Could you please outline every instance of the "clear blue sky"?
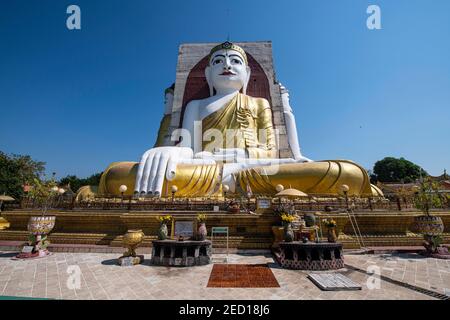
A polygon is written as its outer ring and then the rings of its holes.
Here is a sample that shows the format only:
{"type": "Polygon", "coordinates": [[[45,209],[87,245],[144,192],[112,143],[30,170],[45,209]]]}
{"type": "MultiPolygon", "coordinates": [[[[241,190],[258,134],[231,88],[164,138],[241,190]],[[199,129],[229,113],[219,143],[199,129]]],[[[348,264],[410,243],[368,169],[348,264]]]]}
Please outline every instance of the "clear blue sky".
{"type": "Polygon", "coordinates": [[[58,177],[73,174],[83,177],[103,170],[110,162],[128,160],[137,161],[143,152],[153,145],[163,110],[163,90],[174,81],[179,43],[189,42],[217,42],[225,40],[229,32],[232,41],[272,40],[277,78],[291,91],[291,102],[296,116],[303,153],[313,159],[351,159],[371,170],[375,161],[387,156],[404,157],[419,164],[434,175],[441,174],[444,168],[450,169],[450,0],[428,0],[258,1],[116,1],[82,0],[60,1],[49,0],[31,1],[1,0],[0,9],[0,150],[9,153],[29,154],[36,159],[47,162],[47,172],[56,172],[58,177]],[[66,27],[66,7],[71,4],[80,5],[82,14],[82,31],[69,31],[66,27]],[[381,6],[382,30],[369,31],[366,27],[366,8],[370,3],[381,6]]]}

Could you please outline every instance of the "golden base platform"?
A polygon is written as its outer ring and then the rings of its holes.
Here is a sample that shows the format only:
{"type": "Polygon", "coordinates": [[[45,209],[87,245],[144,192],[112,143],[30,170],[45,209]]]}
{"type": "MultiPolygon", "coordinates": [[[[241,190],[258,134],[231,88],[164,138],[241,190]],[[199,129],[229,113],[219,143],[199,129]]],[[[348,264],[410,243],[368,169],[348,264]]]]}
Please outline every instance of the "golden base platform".
{"type": "MultiPolygon", "coordinates": [[[[56,216],[56,224],[49,237],[50,242],[54,244],[75,244],[106,245],[114,247],[123,247],[122,236],[130,229],[142,229],[145,235],[141,247],[151,247],[151,242],[155,240],[159,224],[156,217],[163,214],[170,214],[176,219],[196,219],[197,212],[175,211],[155,211],[83,210],[71,211],[51,211],[47,214],[56,216]]],[[[421,212],[384,212],[354,212],[365,247],[390,246],[422,246],[423,237],[419,234],[409,231],[414,219],[421,212]]],[[[202,212],[207,214],[206,225],[210,236],[211,227],[229,227],[229,247],[233,249],[271,249],[274,239],[272,227],[279,224],[278,218],[271,213],[253,214],[242,213],[235,214],[220,212],[202,212]]],[[[2,211],[2,217],[10,223],[9,228],[0,231],[0,241],[26,241],[28,237],[27,225],[29,217],[39,215],[39,211],[25,210],[2,211]]],[[[345,249],[355,249],[359,246],[347,213],[320,214],[320,220],[331,218],[337,222],[337,228],[338,242],[342,243],[345,249]]],[[[444,243],[450,243],[450,211],[440,211],[432,214],[442,217],[445,227],[443,235],[444,243]]],[[[215,237],[213,248],[226,248],[226,237],[215,237]]],[[[323,225],[320,235],[326,242],[326,229],[323,225]]]]}

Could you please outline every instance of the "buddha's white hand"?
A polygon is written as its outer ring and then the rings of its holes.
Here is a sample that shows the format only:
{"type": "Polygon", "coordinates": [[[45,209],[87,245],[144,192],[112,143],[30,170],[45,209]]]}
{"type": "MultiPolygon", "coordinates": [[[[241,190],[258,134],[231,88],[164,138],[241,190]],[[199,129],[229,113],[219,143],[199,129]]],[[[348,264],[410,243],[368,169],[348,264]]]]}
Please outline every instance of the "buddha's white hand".
{"type": "Polygon", "coordinates": [[[169,181],[175,176],[176,168],[177,164],[185,160],[193,158],[193,151],[191,148],[183,147],[176,147],[170,146],[168,147],[159,147],[150,149],[144,153],[139,164],[135,185],[135,192],[148,194],[157,196],[161,195],[165,174],[169,181]]]}
{"type": "Polygon", "coordinates": [[[299,163],[306,162],[313,162],[315,161],[310,159],[306,157],[304,157],[304,156],[300,154],[295,160],[297,162],[301,162],[299,163]]]}
{"type": "Polygon", "coordinates": [[[206,151],[201,151],[203,152],[199,152],[194,155],[194,158],[197,159],[214,159],[214,155],[210,152],[206,151]]]}

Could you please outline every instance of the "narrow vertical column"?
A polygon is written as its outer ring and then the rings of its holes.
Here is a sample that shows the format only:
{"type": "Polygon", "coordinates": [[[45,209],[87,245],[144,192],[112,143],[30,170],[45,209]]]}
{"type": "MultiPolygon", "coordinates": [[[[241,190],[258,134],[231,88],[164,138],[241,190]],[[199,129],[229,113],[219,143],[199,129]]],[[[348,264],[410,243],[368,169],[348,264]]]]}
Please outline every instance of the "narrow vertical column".
{"type": "MultiPolygon", "coordinates": [[[[320,261],[324,260],[324,250],[321,250],[323,249],[319,247],[318,249],[319,255],[319,259],[320,261]]],[[[328,248],[324,248],[325,250],[328,248]]]]}
{"type": "Polygon", "coordinates": [[[294,262],[297,262],[299,259],[298,250],[294,250],[293,248],[293,258],[294,262]]]}
{"type": "Polygon", "coordinates": [[[182,253],[182,260],[181,264],[185,266],[189,265],[188,264],[187,253],[187,247],[184,247],[182,253]]]}
{"type": "Polygon", "coordinates": [[[199,256],[200,246],[196,246],[194,254],[194,258],[198,258],[199,256]]]}
{"type": "Polygon", "coordinates": [[[154,263],[155,261],[155,247],[153,244],[152,249],[151,255],[152,257],[151,259],[154,263]]]}
{"type": "Polygon", "coordinates": [[[311,250],[308,248],[305,249],[306,256],[306,260],[307,262],[311,262],[312,260],[311,250]]]}
{"type": "Polygon", "coordinates": [[[160,247],[160,256],[159,263],[162,264],[163,264],[164,260],[164,256],[165,250],[164,246],[160,246],[159,249],[160,247]]]}
{"type": "Polygon", "coordinates": [[[200,259],[199,255],[200,247],[201,246],[197,246],[195,247],[194,258],[194,264],[198,265],[197,264],[199,263],[200,259]]]}

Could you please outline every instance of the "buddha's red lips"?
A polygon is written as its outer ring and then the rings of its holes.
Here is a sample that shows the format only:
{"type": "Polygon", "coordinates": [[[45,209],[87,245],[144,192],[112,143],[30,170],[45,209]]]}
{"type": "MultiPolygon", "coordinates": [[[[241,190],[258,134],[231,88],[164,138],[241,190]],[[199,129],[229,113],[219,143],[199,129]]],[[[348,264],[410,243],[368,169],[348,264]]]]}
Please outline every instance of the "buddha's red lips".
{"type": "Polygon", "coordinates": [[[235,75],[235,73],[227,71],[220,74],[221,75],[235,75]]]}

